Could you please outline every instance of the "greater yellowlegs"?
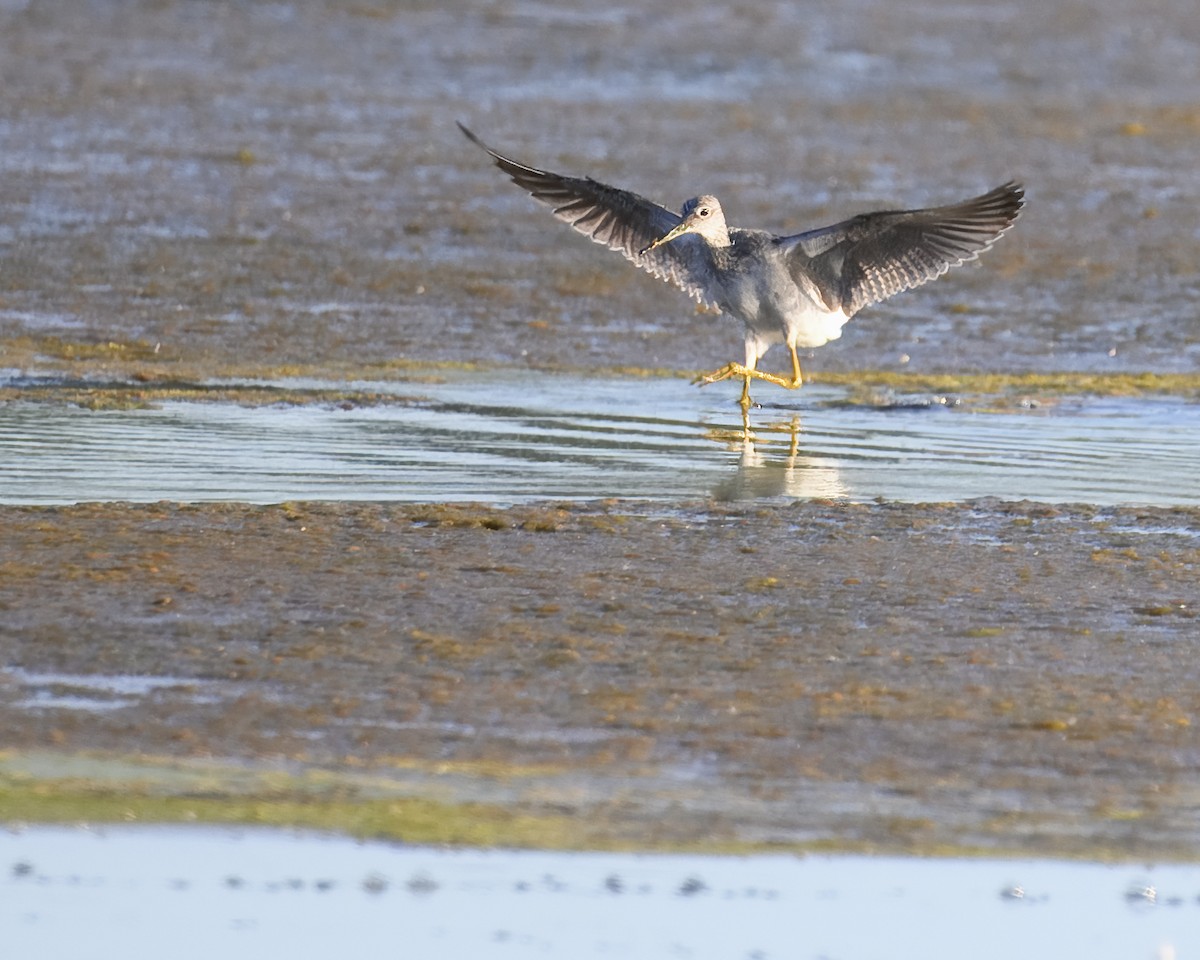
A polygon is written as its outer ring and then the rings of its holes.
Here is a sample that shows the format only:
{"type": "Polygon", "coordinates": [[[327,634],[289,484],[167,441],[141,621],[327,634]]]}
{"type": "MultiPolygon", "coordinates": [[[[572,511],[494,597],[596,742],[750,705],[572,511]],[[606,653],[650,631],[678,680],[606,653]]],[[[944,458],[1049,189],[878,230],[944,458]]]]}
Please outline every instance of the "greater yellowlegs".
{"type": "Polygon", "coordinates": [[[1024,203],[1024,188],[1013,180],[973,199],[943,207],[864,213],[830,226],[788,236],[777,236],[765,231],[729,227],[717,197],[705,195],[686,201],[679,215],[641,196],[588,178],[569,177],[523,164],[494,151],[459,122],[463,134],[489,154],[500,169],[535,198],[551,207],[555,216],[589,238],[621,254],[651,274],[672,283],[698,301],[735,317],[744,325],[745,357],[695,379],[700,385],[736,377],[744,380],[740,403],[744,411],[750,407],[750,381],[757,378],[793,390],[803,383],[797,350],[815,348],[841,336],[842,326],[864,307],[937,278],[951,267],[976,258],[1013,225],[1024,203]],[[792,378],[757,370],[758,361],[772,345],[786,344],[791,356],[792,378]]]}

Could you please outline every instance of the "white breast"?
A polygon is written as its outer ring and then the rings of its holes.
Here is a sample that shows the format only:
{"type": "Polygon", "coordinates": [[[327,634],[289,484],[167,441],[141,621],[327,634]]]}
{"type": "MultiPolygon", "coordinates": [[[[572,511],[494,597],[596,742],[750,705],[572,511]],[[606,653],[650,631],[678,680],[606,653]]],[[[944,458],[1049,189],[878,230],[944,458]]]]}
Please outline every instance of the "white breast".
{"type": "Polygon", "coordinates": [[[842,327],[851,319],[840,309],[831,312],[815,304],[809,306],[787,317],[784,322],[785,338],[797,347],[806,348],[818,347],[841,336],[842,327]]]}

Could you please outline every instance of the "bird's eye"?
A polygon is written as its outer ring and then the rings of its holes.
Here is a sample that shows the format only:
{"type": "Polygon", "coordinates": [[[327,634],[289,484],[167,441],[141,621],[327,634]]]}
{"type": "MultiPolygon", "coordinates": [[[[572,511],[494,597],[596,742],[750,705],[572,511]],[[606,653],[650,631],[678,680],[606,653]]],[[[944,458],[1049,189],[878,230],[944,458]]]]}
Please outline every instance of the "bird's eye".
{"type": "Polygon", "coordinates": [[[710,210],[707,206],[699,208],[697,212],[700,217],[706,217],[710,216],[710,210]]]}

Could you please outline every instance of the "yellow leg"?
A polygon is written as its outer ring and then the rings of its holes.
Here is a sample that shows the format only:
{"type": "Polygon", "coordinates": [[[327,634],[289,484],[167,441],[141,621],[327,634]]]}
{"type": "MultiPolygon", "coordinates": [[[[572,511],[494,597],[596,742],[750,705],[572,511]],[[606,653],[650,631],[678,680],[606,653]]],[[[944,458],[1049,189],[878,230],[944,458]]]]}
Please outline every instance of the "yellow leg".
{"type": "MultiPolygon", "coordinates": [[[[743,387],[739,403],[742,413],[744,440],[753,440],[753,435],[750,429],[749,411],[753,404],[750,394],[750,381],[756,378],[778,385],[787,389],[795,389],[801,386],[803,382],[799,360],[794,346],[789,346],[792,365],[792,377],[790,381],[783,377],[759,371],[753,367],[735,362],[731,362],[711,373],[696,377],[691,383],[702,386],[739,376],[743,381],[743,387]]],[[[793,432],[793,448],[796,444],[796,436],[793,432]]]]}
{"type": "Polygon", "coordinates": [[[799,416],[793,416],[789,428],[790,434],[789,457],[794,459],[797,456],[799,447],[799,437],[801,430],[801,421],[799,416]]]}
{"type": "Polygon", "coordinates": [[[749,404],[749,383],[752,378],[763,380],[788,389],[798,389],[803,382],[799,359],[794,347],[789,347],[792,364],[792,380],[770,373],[766,373],[736,362],[731,362],[711,373],[696,377],[692,382],[699,385],[705,385],[736,377],[744,378],[745,384],[741,403],[749,404]]]}
{"type": "Polygon", "coordinates": [[[736,376],[745,376],[748,368],[736,362],[732,362],[708,374],[702,374],[693,379],[692,383],[701,386],[721,381],[736,376]]]}
{"type": "MultiPolygon", "coordinates": [[[[748,394],[744,389],[743,394],[743,401],[740,406],[742,418],[742,434],[741,438],[743,443],[753,442],[756,438],[751,428],[750,421],[750,402],[748,394]]],[[[748,388],[748,379],[746,382],[748,388]]]]}
{"type": "Polygon", "coordinates": [[[798,389],[803,383],[800,364],[796,350],[794,346],[789,346],[793,372],[793,382],[787,387],[790,389],[798,389]]]}

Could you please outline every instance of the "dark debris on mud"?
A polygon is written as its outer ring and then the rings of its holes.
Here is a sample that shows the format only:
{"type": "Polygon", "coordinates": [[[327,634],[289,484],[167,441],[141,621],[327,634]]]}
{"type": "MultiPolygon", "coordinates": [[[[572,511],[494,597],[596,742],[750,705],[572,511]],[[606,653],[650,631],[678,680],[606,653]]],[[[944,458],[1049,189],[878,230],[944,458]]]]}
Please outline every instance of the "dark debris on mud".
{"type": "Polygon", "coordinates": [[[1200,511],[979,502],[938,505],[804,503],[782,506],[540,504],[502,510],[469,505],[295,503],[276,506],[159,504],[0,509],[7,551],[0,565],[0,663],[36,673],[164,676],[179,680],[117,710],[30,709],[17,677],[0,686],[0,707],[9,746],[383,768],[396,764],[487,763],[498,769],[548,765],[545,792],[580,815],[639,828],[648,843],[669,815],[674,835],[785,843],[822,838],[914,849],[959,843],[998,849],[1148,852],[1199,848],[1192,811],[1200,788],[1200,683],[1190,651],[1199,625],[1200,511]]]}

